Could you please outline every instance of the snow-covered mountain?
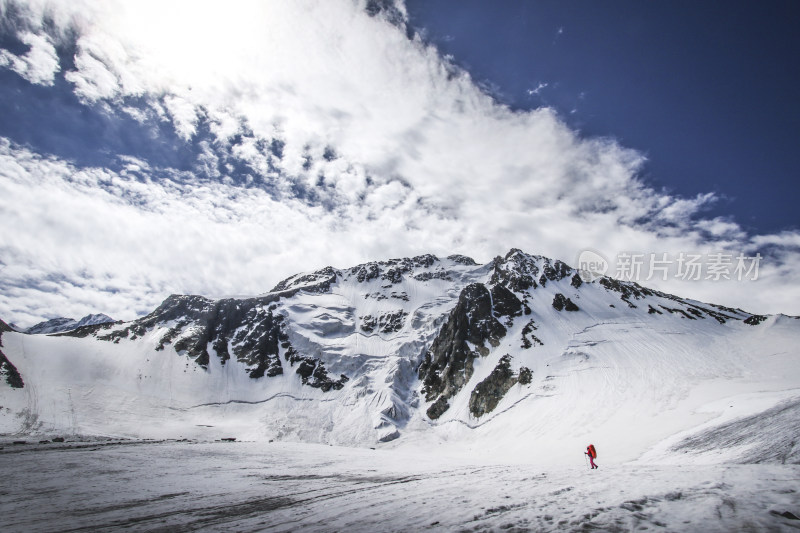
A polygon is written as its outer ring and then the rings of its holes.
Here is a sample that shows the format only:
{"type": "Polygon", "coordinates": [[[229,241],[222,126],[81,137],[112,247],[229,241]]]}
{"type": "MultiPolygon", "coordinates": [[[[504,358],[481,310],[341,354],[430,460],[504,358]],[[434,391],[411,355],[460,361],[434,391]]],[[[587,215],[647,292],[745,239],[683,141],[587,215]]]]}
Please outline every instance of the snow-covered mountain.
{"type": "Polygon", "coordinates": [[[50,334],[68,331],[84,326],[101,324],[111,322],[115,320],[104,314],[89,314],[78,320],[72,318],[60,317],[41,322],[28,328],[21,331],[29,334],[50,334]]]}
{"type": "Polygon", "coordinates": [[[172,295],[150,314],[133,322],[86,325],[56,336],[28,335],[5,329],[1,337],[6,383],[0,384],[0,432],[68,433],[142,437],[174,437],[288,440],[367,446],[448,445],[453,452],[472,449],[533,456],[556,462],[592,441],[618,460],[631,460],[648,453],[663,459],[692,452],[701,461],[718,459],[718,447],[752,459],[800,461],[800,451],[792,441],[800,414],[800,321],[792,317],[754,315],[740,310],[684,299],[604,276],[589,283],[564,262],[513,250],[483,266],[464,256],[438,258],[431,255],[362,264],[348,269],[328,268],[287,278],[269,292],[253,298],[212,300],[201,296],[172,295]]]}

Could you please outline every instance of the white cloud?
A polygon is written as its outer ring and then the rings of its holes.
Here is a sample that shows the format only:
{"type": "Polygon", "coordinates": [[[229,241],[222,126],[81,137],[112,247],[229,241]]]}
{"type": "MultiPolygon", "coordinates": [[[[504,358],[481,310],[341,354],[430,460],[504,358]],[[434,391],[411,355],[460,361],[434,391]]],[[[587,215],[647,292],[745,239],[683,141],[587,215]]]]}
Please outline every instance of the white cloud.
{"type": "Polygon", "coordinates": [[[785,231],[777,234],[769,235],[760,235],[753,237],[752,241],[755,247],[774,246],[798,249],[800,248],[800,233],[793,231],[785,231]]]}
{"type": "MultiPolygon", "coordinates": [[[[400,241],[405,231],[402,198],[390,195],[389,205],[381,205],[374,219],[369,209],[350,209],[344,216],[293,200],[279,203],[259,189],[244,189],[219,183],[141,182],[136,175],[99,169],[78,169],[66,162],[37,155],[5,142],[0,147],[0,213],[6,225],[19,230],[2,234],[0,252],[6,265],[0,308],[22,323],[58,309],[58,313],[77,316],[95,308],[117,318],[131,318],[148,310],[171,292],[220,295],[255,294],[269,290],[279,279],[310,267],[309,258],[336,259],[345,265],[362,259],[362,243],[375,252],[383,247],[384,239],[400,241]]],[[[127,167],[137,171],[142,167],[132,160],[127,167]]],[[[388,195],[382,190],[377,196],[382,199],[388,195]]]]}
{"type": "Polygon", "coordinates": [[[141,122],[152,114],[172,123],[183,140],[195,138],[200,120],[206,120],[215,139],[203,142],[198,168],[218,180],[201,182],[185,174],[174,180],[156,180],[146,162],[129,161],[128,170],[80,169],[6,143],[0,154],[0,215],[19,231],[0,235],[7,287],[0,299],[0,315],[13,320],[53,311],[76,316],[97,310],[122,319],[148,309],[169,292],[242,294],[263,292],[284,276],[330,264],[344,267],[367,260],[421,253],[463,253],[484,261],[513,247],[572,261],[583,247],[596,249],[611,257],[620,251],[659,252],[745,250],[768,244],[783,247],[765,260],[758,285],[666,282],[664,290],[760,311],[800,311],[797,277],[786,265],[794,263],[797,233],[751,238],[729,219],[702,220],[698,213],[716,198],[712,193],[684,199],[650,189],[637,178],[646,158],[608,139],[585,139],[567,127],[550,108],[518,113],[498,104],[436,50],[378,17],[368,17],[358,3],[347,0],[264,2],[241,0],[223,8],[196,2],[30,2],[33,20],[49,9],[60,26],[79,28],[75,68],[65,75],[85,103],[118,103],[131,96],[146,98],[150,109],[125,108],[141,122]],[[248,177],[219,173],[218,150],[227,150],[254,169],[248,177]],[[276,137],[284,143],[282,159],[270,155],[259,145],[276,137]],[[247,184],[269,183],[273,191],[235,186],[236,178],[247,184]],[[331,146],[338,156],[328,162],[322,155],[331,146]],[[230,140],[248,131],[235,145],[230,140]]]}
{"type": "Polygon", "coordinates": [[[20,57],[4,49],[0,49],[0,67],[5,67],[11,69],[31,83],[40,85],[49,86],[53,85],[56,73],[60,70],[57,54],[55,48],[49,38],[45,35],[40,35],[29,32],[23,32],[18,37],[20,41],[29,47],[28,51],[20,57]]]}
{"type": "Polygon", "coordinates": [[[198,114],[197,107],[192,103],[184,98],[173,96],[169,96],[164,99],[164,103],[171,117],[177,133],[182,138],[187,141],[191,139],[196,132],[196,127],[198,119],[198,114]]]}
{"type": "Polygon", "coordinates": [[[527,92],[529,96],[536,95],[540,94],[543,89],[547,88],[549,84],[540,81],[535,89],[528,89],[527,92]]]}

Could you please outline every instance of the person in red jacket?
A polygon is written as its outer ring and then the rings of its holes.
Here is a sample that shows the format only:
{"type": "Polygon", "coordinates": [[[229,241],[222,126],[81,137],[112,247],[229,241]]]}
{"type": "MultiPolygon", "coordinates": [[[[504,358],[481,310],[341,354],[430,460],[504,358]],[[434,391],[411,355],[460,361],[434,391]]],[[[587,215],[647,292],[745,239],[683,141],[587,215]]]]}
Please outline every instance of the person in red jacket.
{"type": "Polygon", "coordinates": [[[587,448],[586,454],[589,458],[590,463],[591,465],[591,469],[595,469],[599,467],[594,463],[594,460],[597,456],[595,448],[593,444],[590,444],[587,448]]]}

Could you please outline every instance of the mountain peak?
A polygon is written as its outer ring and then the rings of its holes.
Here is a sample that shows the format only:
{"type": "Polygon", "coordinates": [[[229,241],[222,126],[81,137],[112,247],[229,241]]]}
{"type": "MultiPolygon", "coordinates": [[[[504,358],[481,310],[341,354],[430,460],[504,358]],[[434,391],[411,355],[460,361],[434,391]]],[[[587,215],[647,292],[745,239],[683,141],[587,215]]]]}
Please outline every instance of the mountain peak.
{"type": "Polygon", "coordinates": [[[101,313],[97,314],[89,314],[78,320],[66,317],[60,317],[47,320],[39,323],[22,331],[29,334],[45,334],[60,333],[73,330],[80,327],[90,325],[96,325],[111,322],[115,320],[104,314],[101,313]]]}

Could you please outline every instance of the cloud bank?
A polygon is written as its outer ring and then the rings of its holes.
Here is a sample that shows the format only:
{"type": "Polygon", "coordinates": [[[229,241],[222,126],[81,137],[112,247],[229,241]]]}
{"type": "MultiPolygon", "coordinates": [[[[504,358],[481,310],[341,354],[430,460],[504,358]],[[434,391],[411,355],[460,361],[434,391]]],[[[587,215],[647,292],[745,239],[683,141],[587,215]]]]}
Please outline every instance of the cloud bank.
{"type": "Polygon", "coordinates": [[[776,235],[748,235],[734,220],[702,218],[703,208],[717,199],[712,193],[686,199],[652,189],[640,179],[646,158],[610,139],[586,138],[567,127],[549,107],[515,113],[497,102],[405,25],[403,4],[343,0],[275,2],[239,1],[219,5],[185,1],[21,2],[1,0],[0,82],[13,97],[20,121],[3,129],[0,145],[0,317],[26,324],[44,317],[102,312],[124,320],[148,311],[171,292],[213,295],[258,294],[294,272],[419,253],[463,253],[483,262],[514,247],[573,262],[588,247],[612,258],[620,252],[763,254],[757,282],[654,280],[645,283],[679,294],[759,312],[800,312],[798,275],[794,271],[800,235],[789,231],[776,235]],[[52,101],[52,113],[34,113],[52,101]]]}

